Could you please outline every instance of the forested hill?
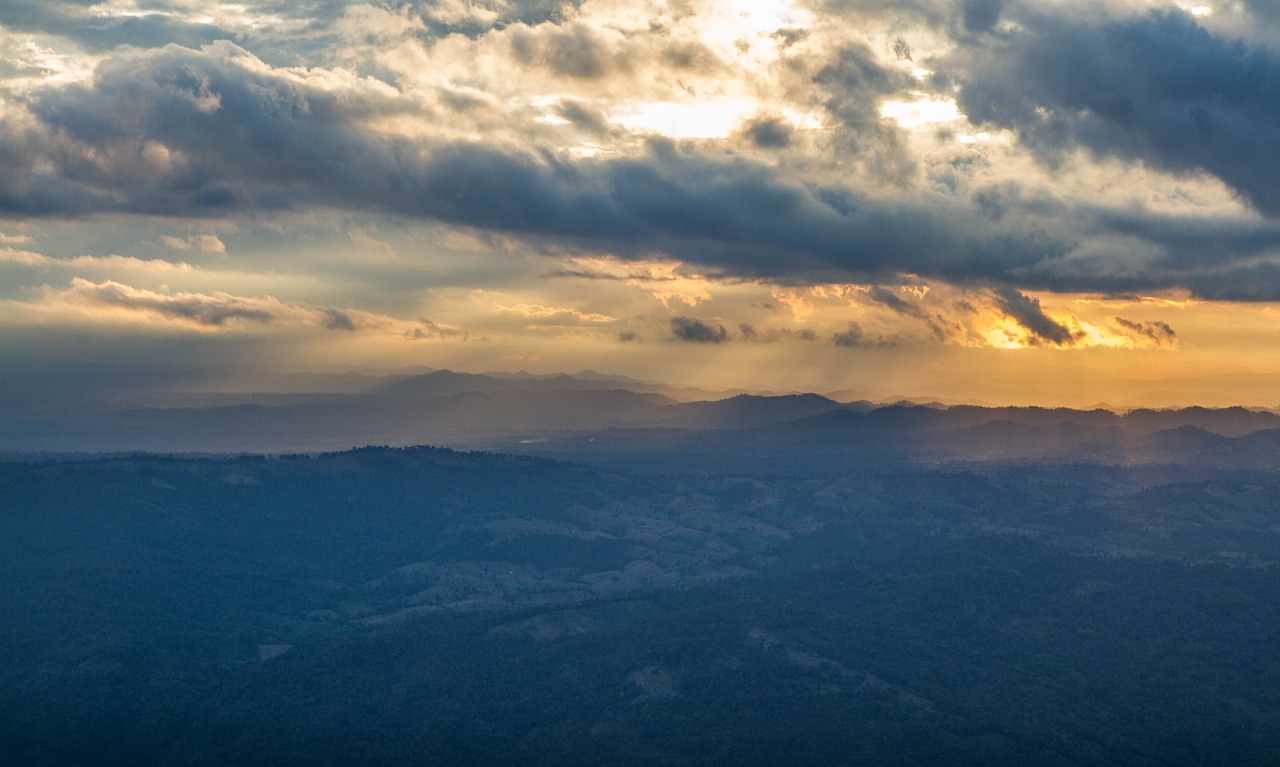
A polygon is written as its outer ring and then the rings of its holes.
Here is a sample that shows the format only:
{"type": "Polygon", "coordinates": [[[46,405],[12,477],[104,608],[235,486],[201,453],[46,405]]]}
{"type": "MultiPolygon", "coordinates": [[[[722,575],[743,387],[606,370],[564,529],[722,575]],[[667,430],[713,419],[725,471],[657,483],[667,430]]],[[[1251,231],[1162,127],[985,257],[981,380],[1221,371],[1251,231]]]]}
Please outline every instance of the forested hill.
{"type": "Polygon", "coordinates": [[[1280,474],[1272,470],[997,462],[963,468],[886,460],[843,472],[716,471],[620,473],[543,459],[423,448],[369,448],[314,456],[189,458],[152,455],[0,464],[0,609],[8,617],[0,641],[0,753],[23,765],[406,764],[962,764],[1265,765],[1280,755],[1280,671],[1274,661],[1274,637],[1280,634],[1280,474]]]}

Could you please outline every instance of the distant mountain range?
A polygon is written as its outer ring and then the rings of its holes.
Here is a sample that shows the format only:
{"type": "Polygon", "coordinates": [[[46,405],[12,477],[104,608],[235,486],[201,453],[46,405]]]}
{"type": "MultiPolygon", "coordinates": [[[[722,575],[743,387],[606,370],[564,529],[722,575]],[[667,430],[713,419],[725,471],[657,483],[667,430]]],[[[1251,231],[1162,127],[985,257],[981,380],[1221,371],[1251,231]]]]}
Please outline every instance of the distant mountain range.
{"type": "Polygon", "coordinates": [[[293,374],[272,379],[279,390],[267,392],[235,391],[230,376],[219,391],[190,391],[197,376],[172,373],[155,377],[105,374],[96,397],[71,396],[71,384],[40,386],[35,375],[7,374],[0,421],[0,452],[308,453],[367,445],[433,445],[532,453],[583,461],[641,461],[653,468],[695,470],[708,455],[722,468],[737,461],[766,459],[772,468],[824,463],[831,467],[886,461],[937,462],[1071,460],[1111,464],[1162,463],[1269,466],[1276,462],[1280,414],[1243,408],[1112,411],[921,404],[880,405],[864,400],[848,402],[815,394],[770,394],[697,391],[586,371],[575,375],[480,374],[434,371],[386,376],[293,374]]]}

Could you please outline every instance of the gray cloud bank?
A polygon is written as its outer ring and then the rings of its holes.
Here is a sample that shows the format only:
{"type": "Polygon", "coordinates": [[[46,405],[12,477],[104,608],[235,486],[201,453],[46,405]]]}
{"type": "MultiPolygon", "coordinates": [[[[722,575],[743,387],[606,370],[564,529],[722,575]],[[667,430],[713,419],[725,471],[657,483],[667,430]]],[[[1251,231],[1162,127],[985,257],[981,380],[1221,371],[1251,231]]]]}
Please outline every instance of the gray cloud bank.
{"type": "MultiPolygon", "coordinates": [[[[1005,288],[1005,311],[1050,343],[1064,342],[1015,291],[1034,289],[1115,292],[1185,288],[1199,296],[1253,300],[1280,300],[1280,143],[1280,58],[1273,50],[1214,35],[1185,13],[1169,11],[1122,19],[1055,6],[965,1],[950,14],[926,13],[956,37],[958,48],[937,63],[936,86],[957,88],[959,106],[976,123],[1009,129],[1043,164],[1059,168],[1078,149],[1174,172],[1211,174],[1261,214],[1255,218],[1184,217],[1067,203],[1046,192],[1014,185],[878,192],[886,179],[808,177],[721,145],[650,138],[643,150],[624,157],[580,157],[534,143],[521,147],[484,139],[402,139],[369,126],[407,113],[447,120],[458,104],[417,102],[386,84],[349,74],[325,79],[314,71],[272,68],[226,39],[194,48],[217,31],[154,34],[180,44],[113,50],[89,82],[23,96],[24,115],[0,122],[0,216],[80,216],[115,213],[218,218],[325,207],[435,220],[636,258],[664,254],[731,275],[796,283],[851,278],[872,281],[903,273],[1005,288]]],[[[832,52],[813,83],[814,99],[834,125],[829,151],[866,159],[861,171],[909,175],[913,164],[902,147],[900,129],[877,116],[876,101],[906,86],[856,45],[832,52]]],[[[788,150],[796,141],[794,128],[765,116],[742,126],[747,142],[764,153],[788,150]]],[[[67,14],[39,17],[31,4],[11,7],[8,25],[25,9],[27,26],[69,24],[67,14]]],[[[564,46],[551,51],[580,67],[598,59],[564,46]]]]}
{"type": "Polygon", "coordinates": [[[1174,172],[1204,171],[1222,180],[1268,217],[1280,214],[1280,188],[1273,182],[1280,172],[1280,146],[1275,127],[1280,124],[1280,59],[1273,50],[1247,46],[1243,41],[1215,37],[1184,12],[1169,10],[1113,22],[1060,14],[1024,12],[1017,19],[1026,28],[1006,35],[994,34],[962,53],[949,69],[961,87],[959,104],[971,119],[1010,128],[1046,162],[1055,163],[1076,148],[1142,162],[1174,172]]]}

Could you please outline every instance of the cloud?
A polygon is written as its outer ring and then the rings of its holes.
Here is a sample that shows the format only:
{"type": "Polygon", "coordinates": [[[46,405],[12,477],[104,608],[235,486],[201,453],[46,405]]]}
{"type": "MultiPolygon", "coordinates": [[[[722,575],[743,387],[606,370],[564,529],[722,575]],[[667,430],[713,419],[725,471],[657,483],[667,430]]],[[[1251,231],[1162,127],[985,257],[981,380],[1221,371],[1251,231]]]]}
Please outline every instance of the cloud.
{"type": "Polygon", "coordinates": [[[617,318],[594,312],[587,312],[571,307],[558,307],[524,303],[511,306],[506,306],[495,303],[494,310],[498,312],[513,313],[545,323],[597,324],[615,322],[617,318]]]}
{"type": "MultiPolygon", "coordinates": [[[[74,277],[67,288],[41,287],[39,302],[32,304],[9,303],[11,308],[52,309],[59,313],[75,312],[106,321],[162,321],[206,331],[241,330],[256,328],[315,328],[346,332],[387,330],[399,332],[409,324],[387,316],[358,310],[313,306],[303,303],[286,303],[272,296],[241,296],[221,291],[206,293],[185,291],[161,292],[131,286],[112,280],[96,282],[74,277]]],[[[439,336],[457,337],[462,334],[451,329],[441,329],[439,336]]]]}
{"type": "Polygon", "coordinates": [[[352,316],[348,313],[341,310],[331,308],[320,310],[325,317],[322,323],[324,327],[334,330],[340,330],[350,332],[354,332],[357,326],[352,316]]]}
{"type": "Polygon", "coordinates": [[[923,322],[937,341],[947,341],[963,335],[963,329],[958,323],[949,320],[941,313],[931,313],[919,304],[905,299],[900,293],[896,293],[881,286],[871,286],[865,294],[867,298],[900,314],[917,319],[923,322]]]}
{"type": "Polygon", "coordinates": [[[72,258],[55,258],[36,252],[15,249],[9,246],[0,247],[0,262],[19,264],[27,266],[56,267],[80,269],[100,269],[104,270],[160,273],[167,272],[188,272],[195,271],[195,267],[184,262],[173,262],[161,259],[141,259],[129,256],[111,255],[102,257],[85,255],[72,258]]]}
{"type": "Polygon", "coordinates": [[[424,318],[419,320],[416,325],[405,332],[405,337],[410,340],[423,341],[468,340],[471,336],[470,332],[457,327],[439,324],[424,318]]]}
{"type": "Polygon", "coordinates": [[[891,309],[896,312],[915,317],[921,317],[923,313],[918,306],[905,300],[899,295],[881,286],[871,286],[866,294],[870,299],[891,309]]]}
{"type": "MultiPolygon", "coordinates": [[[[895,335],[871,334],[866,332],[862,326],[856,323],[849,323],[845,330],[836,332],[832,336],[832,341],[837,347],[852,348],[884,348],[901,346],[904,341],[895,335]]],[[[817,340],[817,334],[807,334],[800,340],[817,340]]]]}
{"type": "Polygon", "coordinates": [[[795,129],[789,122],[782,118],[775,116],[763,116],[749,122],[744,129],[744,133],[751,142],[757,147],[768,149],[779,149],[788,147],[792,143],[795,129]]]}
{"type": "Polygon", "coordinates": [[[742,322],[739,326],[739,333],[744,341],[762,343],[774,343],[788,341],[796,341],[809,342],[817,340],[818,336],[816,332],[806,328],[797,330],[790,328],[770,328],[763,330],[757,329],[752,323],[742,322]]]}
{"type": "MultiPolygon", "coordinates": [[[[1280,299],[1280,224],[1241,215],[1175,215],[1094,200],[1057,189],[1049,177],[1011,185],[1023,146],[1062,176],[1080,175],[1078,149],[1175,174],[1213,174],[1269,216],[1280,214],[1275,184],[1280,159],[1270,135],[1280,113],[1276,56],[1266,48],[1216,36],[1179,11],[1123,18],[1013,2],[832,2],[811,4],[814,13],[849,13],[896,30],[877,43],[840,25],[781,35],[778,27],[742,38],[776,46],[751,59],[697,26],[715,18],[711,4],[690,3],[687,17],[654,10],[654,25],[611,26],[590,15],[616,7],[539,2],[380,7],[316,2],[303,11],[275,2],[269,8],[296,37],[288,50],[268,56],[262,36],[218,18],[234,39],[108,50],[90,80],[26,92],[0,126],[0,215],[78,217],[94,214],[137,214],[204,219],[259,218],[325,209],[445,223],[477,232],[477,244],[521,240],[547,254],[609,254],[616,262],[680,261],[705,274],[798,285],[840,281],[883,283],[909,273],[964,286],[1009,285],[1021,290],[1117,292],[1188,288],[1197,296],[1280,299]],[[730,85],[750,107],[732,135],[681,142],[626,130],[617,120],[629,100],[670,107],[678,95],[693,104],[730,85]],[[926,157],[911,134],[880,115],[885,99],[949,98],[953,85],[959,106],[973,121],[1015,132],[1019,146],[970,149],[936,142],[926,157]],[[319,51],[342,24],[352,25],[350,49],[319,51]],[[924,32],[953,34],[955,51],[938,55],[924,32]],[[933,66],[933,79],[917,79],[913,66],[933,66]],[[390,39],[408,66],[392,66],[390,39]],[[755,62],[750,78],[729,65],[755,62]],[[463,33],[423,42],[447,29],[463,33]]],[[[92,10],[58,3],[55,16],[35,18],[36,4],[9,10],[33,27],[85,22],[92,10]]],[[[695,306],[710,295],[695,281],[653,293],[667,305],[695,306]]],[[[934,311],[881,301],[882,305],[923,321],[941,338],[951,332],[934,311]]],[[[219,253],[213,234],[210,241],[165,237],[167,247],[219,253]]],[[[387,252],[372,229],[348,229],[359,246],[387,252]]],[[[194,20],[194,4],[174,16],[194,20]]]]}
{"type": "Polygon", "coordinates": [[[376,227],[364,227],[352,226],[347,229],[346,233],[349,240],[366,251],[377,253],[383,256],[395,256],[395,249],[390,243],[377,238],[378,231],[376,227]]]}
{"type": "Polygon", "coordinates": [[[966,31],[973,33],[978,33],[991,31],[999,20],[1001,11],[1006,0],[961,0],[961,16],[966,31]]]}
{"type": "Polygon", "coordinates": [[[402,37],[425,29],[424,20],[410,13],[410,6],[403,6],[397,11],[368,4],[348,6],[335,25],[338,31],[350,40],[360,40],[376,44],[386,44],[386,41],[402,37]]]}
{"type": "Polygon", "coordinates": [[[49,127],[47,155],[61,158],[61,174],[35,174],[36,160],[14,167],[10,194],[0,193],[0,208],[67,215],[93,210],[218,217],[320,205],[436,220],[587,249],[603,247],[621,259],[651,260],[656,253],[732,274],[803,282],[850,276],[875,277],[910,272],[964,282],[981,280],[1028,281],[1041,288],[1052,282],[1048,272],[1030,272],[1029,267],[1069,253],[1089,226],[1077,227],[1035,216],[1008,215],[994,222],[963,200],[934,196],[894,199],[861,195],[843,187],[797,183],[759,161],[658,141],[630,157],[580,158],[455,142],[423,147],[364,129],[358,120],[395,110],[394,98],[358,98],[324,87],[320,76],[275,72],[235,47],[224,44],[199,52],[169,49],[148,55],[130,54],[138,70],[116,61],[101,71],[95,84],[49,95],[34,106],[49,127]],[[157,168],[143,162],[147,145],[165,145],[169,164],[157,168]],[[130,114],[158,127],[144,135],[131,135],[121,123],[130,114]]]}
{"type": "Polygon", "coordinates": [[[702,273],[694,266],[680,262],[642,259],[632,262],[626,262],[614,257],[609,258],[568,256],[560,260],[561,266],[544,276],[549,277],[571,277],[594,280],[620,281],[629,286],[644,288],[668,310],[677,305],[693,308],[713,297],[708,287],[717,284],[714,278],[702,273]]]}
{"type": "Polygon", "coordinates": [[[115,14],[98,12],[99,3],[61,2],[46,0],[7,0],[0,8],[0,25],[16,30],[47,33],[73,39],[82,47],[97,50],[108,50],[127,45],[142,48],[163,46],[172,43],[194,46],[236,37],[236,30],[200,20],[202,16],[207,18],[207,13],[194,13],[185,17],[171,5],[165,13],[115,14]]]}
{"type": "Polygon", "coordinates": [[[532,25],[560,18],[570,13],[579,3],[574,0],[437,0],[431,3],[420,4],[418,8],[437,35],[458,34],[476,37],[490,30],[517,23],[532,25]]]}
{"type": "Polygon", "coordinates": [[[170,295],[132,287],[109,280],[98,284],[78,278],[72,280],[71,288],[60,296],[72,302],[153,314],[210,327],[220,327],[237,320],[266,324],[276,319],[285,308],[279,301],[270,297],[258,298],[244,298],[221,292],[210,294],[183,292],[170,295]]]}
{"type": "Polygon", "coordinates": [[[360,111],[366,120],[393,109],[394,96],[375,84],[345,73],[308,70],[274,70],[244,49],[221,40],[196,51],[171,45],[158,50],[121,52],[102,60],[91,83],[42,92],[28,103],[28,111],[39,124],[17,134],[7,122],[0,130],[0,164],[12,178],[0,196],[0,209],[26,213],[71,214],[92,210],[175,215],[209,216],[247,207],[281,208],[316,199],[322,185],[345,180],[355,184],[344,191],[360,195],[360,172],[383,173],[394,160],[385,154],[391,149],[354,125],[360,111]],[[56,173],[35,173],[40,162],[54,162],[56,173]],[[353,168],[351,162],[376,163],[378,167],[353,168]],[[288,188],[305,190],[299,195],[286,194],[288,188]]]}
{"type": "Polygon", "coordinates": [[[864,335],[860,326],[853,322],[846,330],[834,334],[833,339],[835,345],[848,348],[856,348],[864,345],[864,335]]]}
{"type": "Polygon", "coordinates": [[[0,248],[0,263],[8,263],[29,266],[41,266],[53,263],[53,259],[39,253],[31,251],[16,249],[7,245],[0,248]]]}
{"type": "Polygon", "coordinates": [[[676,262],[646,261],[625,262],[615,258],[607,258],[583,256],[569,256],[559,262],[560,266],[546,276],[551,277],[577,277],[586,279],[624,281],[638,283],[672,282],[683,279],[700,279],[698,274],[682,274],[684,265],[676,262]]]}
{"type": "Polygon", "coordinates": [[[877,54],[863,43],[848,42],[826,56],[824,64],[813,76],[814,96],[832,121],[836,140],[833,150],[847,161],[854,160],[876,179],[893,186],[915,177],[916,163],[904,144],[902,133],[897,127],[881,118],[880,103],[888,96],[913,87],[910,76],[904,71],[887,66],[877,54]]]}
{"type": "Polygon", "coordinates": [[[65,269],[97,269],[127,271],[152,271],[152,273],[164,273],[164,271],[195,271],[196,267],[181,261],[166,261],[162,259],[138,259],[132,256],[77,256],[72,259],[59,259],[32,251],[19,250],[11,246],[0,247],[0,262],[7,264],[19,264],[25,266],[58,266],[65,269]]]}
{"type": "Polygon", "coordinates": [[[579,129],[590,135],[602,136],[610,133],[612,129],[608,122],[603,115],[578,101],[565,99],[555,107],[555,114],[574,125],[579,129]]]}
{"type": "Polygon", "coordinates": [[[1171,326],[1161,321],[1151,321],[1147,322],[1133,321],[1118,316],[1113,319],[1116,324],[1139,338],[1156,346],[1168,347],[1176,344],[1177,334],[1171,326]]]}
{"type": "Polygon", "coordinates": [[[1078,146],[1101,155],[1142,162],[1177,173],[1206,172],[1222,180],[1268,217],[1280,216],[1280,189],[1273,181],[1280,173],[1280,148],[1273,138],[1280,118],[1280,56],[1274,49],[1216,35],[1201,26],[1193,16],[1176,9],[1154,10],[1140,17],[1116,18],[1101,14],[1079,14],[1071,5],[1023,6],[1016,30],[967,48],[942,63],[959,87],[958,103],[973,121],[1010,129],[1045,162],[1060,166],[1078,146]]]}
{"type": "Polygon", "coordinates": [[[1005,316],[1013,320],[1029,334],[1033,343],[1047,343],[1058,346],[1069,345],[1080,339],[1080,334],[1046,315],[1042,309],[1038,299],[1027,296],[1016,290],[1009,288],[999,288],[991,291],[997,307],[1005,316]]]}
{"type": "Polygon", "coordinates": [[[727,331],[723,326],[718,324],[714,326],[696,318],[684,316],[672,317],[670,323],[672,333],[676,340],[686,342],[719,344],[725,342],[728,337],[727,331]]]}
{"type": "Polygon", "coordinates": [[[112,255],[104,257],[81,256],[70,259],[49,259],[48,264],[77,268],[88,268],[110,270],[160,273],[171,272],[194,272],[197,268],[185,262],[173,262],[162,259],[141,259],[129,256],[112,255]]]}
{"type": "Polygon", "coordinates": [[[626,69],[631,66],[628,58],[615,56],[610,43],[603,39],[601,32],[581,23],[577,23],[551,29],[534,31],[524,27],[517,27],[509,38],[512,52],[518,62],[545,67],[559,75],[582,79],[600,79],[616,69],[626,69]]]}
{"type": "Polygon", "coordinates": [[[170,236],[162,236],[161,241],[168,248],[180,251],[198,251],[208,253],[226,253],[225,243],[217,236],[212,234],[203,234],[182,238],[170,236]]]}

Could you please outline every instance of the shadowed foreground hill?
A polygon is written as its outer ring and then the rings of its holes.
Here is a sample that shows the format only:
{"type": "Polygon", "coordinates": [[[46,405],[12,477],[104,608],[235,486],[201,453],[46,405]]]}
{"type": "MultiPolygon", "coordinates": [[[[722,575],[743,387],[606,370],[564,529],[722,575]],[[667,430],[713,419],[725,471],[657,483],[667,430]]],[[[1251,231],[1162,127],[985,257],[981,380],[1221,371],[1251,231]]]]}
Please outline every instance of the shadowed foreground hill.
{"type": "Polygon", "coordinates": [[[795,475],[713,470],[640,478],[547,460],[441,450],[371,448],[316,457],[191,459],[152,456],[0,464],[0,608],[7,617],[0,643],[0,749],[15,764],[678,764],[1265,765],[1280,757],[1280,674],[1273,640],[1280,632],[1280,472],[1048,463],[933,469],[889,459],[847,471],[795,475]]]}

